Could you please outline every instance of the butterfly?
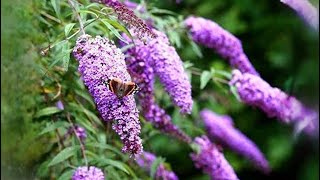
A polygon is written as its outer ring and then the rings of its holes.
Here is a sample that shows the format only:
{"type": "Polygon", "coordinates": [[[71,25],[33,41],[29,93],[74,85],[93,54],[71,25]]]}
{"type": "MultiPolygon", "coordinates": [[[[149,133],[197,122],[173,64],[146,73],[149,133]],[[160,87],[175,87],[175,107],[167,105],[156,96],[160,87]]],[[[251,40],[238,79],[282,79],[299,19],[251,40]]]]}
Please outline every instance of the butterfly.
{"type": "Polygon", "coordinates": [[[112,92],[119,98],[123,98],[123,97],[137,93],[140,89],[138,85],[136,83],[129,81],[130,82],[125,82],[118,78],[114,78],[110,79],[106,80],[108,81],[103,81],[105,84],[109,89],[112,92]]]}

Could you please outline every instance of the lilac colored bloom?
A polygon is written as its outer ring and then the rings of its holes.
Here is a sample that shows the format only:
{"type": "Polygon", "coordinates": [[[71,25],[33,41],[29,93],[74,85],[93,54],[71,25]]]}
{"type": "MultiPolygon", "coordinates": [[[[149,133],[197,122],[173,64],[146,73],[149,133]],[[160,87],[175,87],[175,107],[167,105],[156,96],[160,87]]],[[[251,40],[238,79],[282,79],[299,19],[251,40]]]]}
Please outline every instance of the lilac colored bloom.
{"type": "Polygon", "coordinates": [[[165,89],[170,96],[172,101],[179,107],[181,108],[180,111],[182,113],[191,113],[193,101],[191,95],[191,85],[188,76],[184,70],[183,63],[180,58],[174,47],[171,46],[168,39],[165,34],[159,31],[155,30],[153,31],[159,36],[148,43],[147,47],[149,52],[149,56],[148,60],[150,65],[154,70],[155,74],[158,76],[160,81],[163,85],[165,89]]]}
{"type": "MultiPolygon", "coordinates": [[[[143,154],[142,154],[136,158],[136,161],[139,166],[148,172],[152,171],[151,170],[151,167],[153,163],[156,159],[156,156],[153,154],[149,152],[144,151],[143,154]]],[[[160,164],[155,174],[155,179],[170,180],[178,180],[178,178],[174,172],[167,170],[166,170],[164,165],[162,164],[160,164]]]]}
{"type": "Polygon", "coordinates": [[[108,39],[99,37],[93,38],[87,35],[79,37],[73,51],[75,58],[79,61],[79,65],[78,69],[84,82],[92,96],[102,117],[106,121],[116,120],[112,127],[119,135],[124,144],[123,152],[128,152],[132,154],[138,154],[142,152],[141,138],[139,136],[141,128],[140,125],[138,112],[133,95],[126,96],[122,98],[118,98],[101,80],[107,80],[113,78],[118,78],[124,81],[132,81],[127,69],[124,58],[124,54],[110,41],[108,39]]]}
{"type": "Polygon", "coordinates": [[[129,49],[129,54],[134,52],[136,56],[137,55],[141,56],[140,59],[145,60],[145,64],[148,64],[153,70],[154,74],[158,76],[161,83],[164,87],[165,91],[169,94],[173,103],[179,107],[181,113],[191,113],[193,101],[191,95],[191,85],[188,76],[184,70],[183,63],[181,60],[174,47],[170,46],[169,41],[165,34],[154,29],[153,30],[156,35],[157,33],[157,38],[152,40],[146,45],[139,41],[135,42],[135,46],[129,49]]]}
{"type": "Polygon", "coordinates": [[[71,134],[75,133],[76,136],[79,137],[80,140],[83,141],[85,140],[87,136],[86,131],[84,128],[78,125],[75,125],[73,130],[73,127],[71,127],[68,129],[68,133],[66,134],[71,134]]]}
{"type": "Polygon", "coordinates": [[[196,168],[202,169],[202,170],[210,176],[212,180],[238,180],[238,178],[233,169],[226,159],[225,158],[222,152],[220,152],[216,144],[210,142],[210,141],[207,136],[203,136],[201,137],[196,137],[194,141],[196,145],[198,145],[200,149],[200,151],[191,154],[191,157],[195,164],[196,168]]]}
{"type": "Polygon", "coordinates": [[[211,141],[217,142],[222,145],[227,147],[250,160],[255,166],[261,170],[266,173],[270,173],[270,168],[268,162],[265,158],[263,154],[259,149],[254,142],[253,142],[238,130],[234,128],[234,127],[230,125],[230,116],[224,116],[218,115],[209,110],[201,110],[200,115],[203,120],[209,137],[211,141]]]}
{"type": "Polygon", "coordinates": [[[182,131],[176,126],[172,122],[170,116],[166,114],[164,110],[157,105],[154,98],[154,72],[146,60],[149,56],[148,50],[141,45],[139,48],[132,48],[125,52],[129,55],[126,59],[127,61],[128,69],[133,78],[133,80],[139,84],[140,90],[138,94],[139,100],[141,106],[142,112],[147,121],[151,122],[153,125],[161,131],[169,134],[179,139],[188,143],[191,142],[191,138],[189,137],[182,131]]]}
{"type": "Polygon", "coordinates": [[[84,166],[82,167],[78,167],[73,174],[71,179],[74,180],[105,180],[104,175],[101,169],[98,168],[93,166],[87,167],[88,166],[84,166]]]}
{"type": "Polygon", "coordinates": [[[137,3],[133,2],[129,0],[126,0],[122,3],[125,5],[129,8],[135,10],[136,10],[141,13],[145,13],[146,11],[145,7],[140,5],[137,3]]]}
{"type": "Polygon", "coordinates": [[[232,74],[232,80],[230,81],[230,85],[234,85],[237,89],[237,91],[242,101],[250,105],[258,107],[264,111],[269,117],[276,117],[283,122],[288,124],[291,123],[297,125],[304,124],[304,131],[309,134],[313,135],[317,134],[319,124],[318,123],[319,120],[318,113],[306,107],[294,97],[288,95],[279,89],[271,87],[269,84],[259,77],[248,73],[242,73],[238,70],[234,70],[232,74]]]}
{"type": "Polygon", "coordinates": [[[60,100],[56,102],[56,107],[61,110],[64,110],[64,105],[61,100],[60,100]]]}
{"type": "Polygon", "coordinates": [[[189,29],[189,33],[194,41],[207,47],[215,50],[219,55],[228,60],[232,67],[238,68],[241,72],[245,72],[253,74],[258,75],[258,74],[246,55],[245,54],[242,47],[241,41],[229,32],[225,30],[216,23],[210,20],[199,17],[189,16],[184,22],[185,26],[189,29]]]}
{"type": "Polygon", "coordinates": [[[283,3],[287,5],[293,9],[308,23],[315,29],[318,30],[319,28],[319,10],[315,7],[307,0],[279,0],[283,3]]]}
{"type": "Polygon", "coordinates": [[[156,34],[153,33],[151,29],[147,26],[148,25],[141,20],[143,19],[141,19],[135,15],[133,11],[129,9],[124,5],[117,0],[101,0],[98,2],[101,2],[113,8],[118,17],[118,19],[127,25],[131,29],[134,31],[138,38],[142,40],[142,39],[150,37],[152,39],[156,37],[156,34]]]}

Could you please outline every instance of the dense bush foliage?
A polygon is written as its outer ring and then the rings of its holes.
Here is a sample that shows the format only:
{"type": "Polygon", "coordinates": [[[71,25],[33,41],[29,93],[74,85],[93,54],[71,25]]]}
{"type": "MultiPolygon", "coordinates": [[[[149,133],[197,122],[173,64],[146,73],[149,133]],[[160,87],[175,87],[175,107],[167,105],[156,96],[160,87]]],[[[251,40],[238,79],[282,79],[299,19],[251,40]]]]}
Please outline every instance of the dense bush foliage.
{"type": "MultiPolygon", "coordinates": [[[[41,1],[37,0],[27,1],[2,1],[1,26],[1,170],[3,179],[80,179],[82,174],[91,173],[95,179],[156,179],[208,179],[212,177],[219,179],[218,175],[234,179],[270,179],[275,178],[313,180],[319,178],[318,108],[319,86],[318,25],[311,24],[293,9],[279,1],[187,0],[180,1],[164,0],[126,1],[122,4],[116,1],[62,0],[41,1]],[[113,78],[134,82],[140,87],[126,85],[133,93],[124,97],[120,93],[119,81],[113,78]],[[143,150],[145,156],[139,156],[143,150]]],[[[311,2],[318,7],[318,2],[311,2]]]]}

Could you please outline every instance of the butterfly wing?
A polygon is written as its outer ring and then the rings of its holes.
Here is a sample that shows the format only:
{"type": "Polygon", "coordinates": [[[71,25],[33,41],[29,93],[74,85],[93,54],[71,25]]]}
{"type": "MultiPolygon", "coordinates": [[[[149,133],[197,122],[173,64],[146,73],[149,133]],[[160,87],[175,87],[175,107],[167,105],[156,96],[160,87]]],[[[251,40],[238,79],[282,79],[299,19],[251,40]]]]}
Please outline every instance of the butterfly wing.
{"type": "Polygon", "coordinates": [[[125,86],[124,92],[124,96],[130,95],[133,94],[136,88],[136,84],[132,82],[126,82],[124,88],[125,86]]]}

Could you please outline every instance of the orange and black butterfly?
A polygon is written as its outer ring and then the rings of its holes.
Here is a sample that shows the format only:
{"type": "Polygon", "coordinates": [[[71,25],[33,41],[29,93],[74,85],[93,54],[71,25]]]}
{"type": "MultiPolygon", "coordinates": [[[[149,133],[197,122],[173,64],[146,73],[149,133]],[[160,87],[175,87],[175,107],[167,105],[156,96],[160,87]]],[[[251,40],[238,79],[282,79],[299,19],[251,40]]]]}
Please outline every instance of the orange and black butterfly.
{"type": "Polygon", "coordinates": [[[122,98],[126,96],[134,94],[138,92],[140,88],[139,87],[136,83],[129,81],[130,82],[125,82],[118,78],[113,78],[111,79],[106,80],[108,81],[103,81],[105,84],[109,89],[112,92],[119,98],[122,98]]]}

